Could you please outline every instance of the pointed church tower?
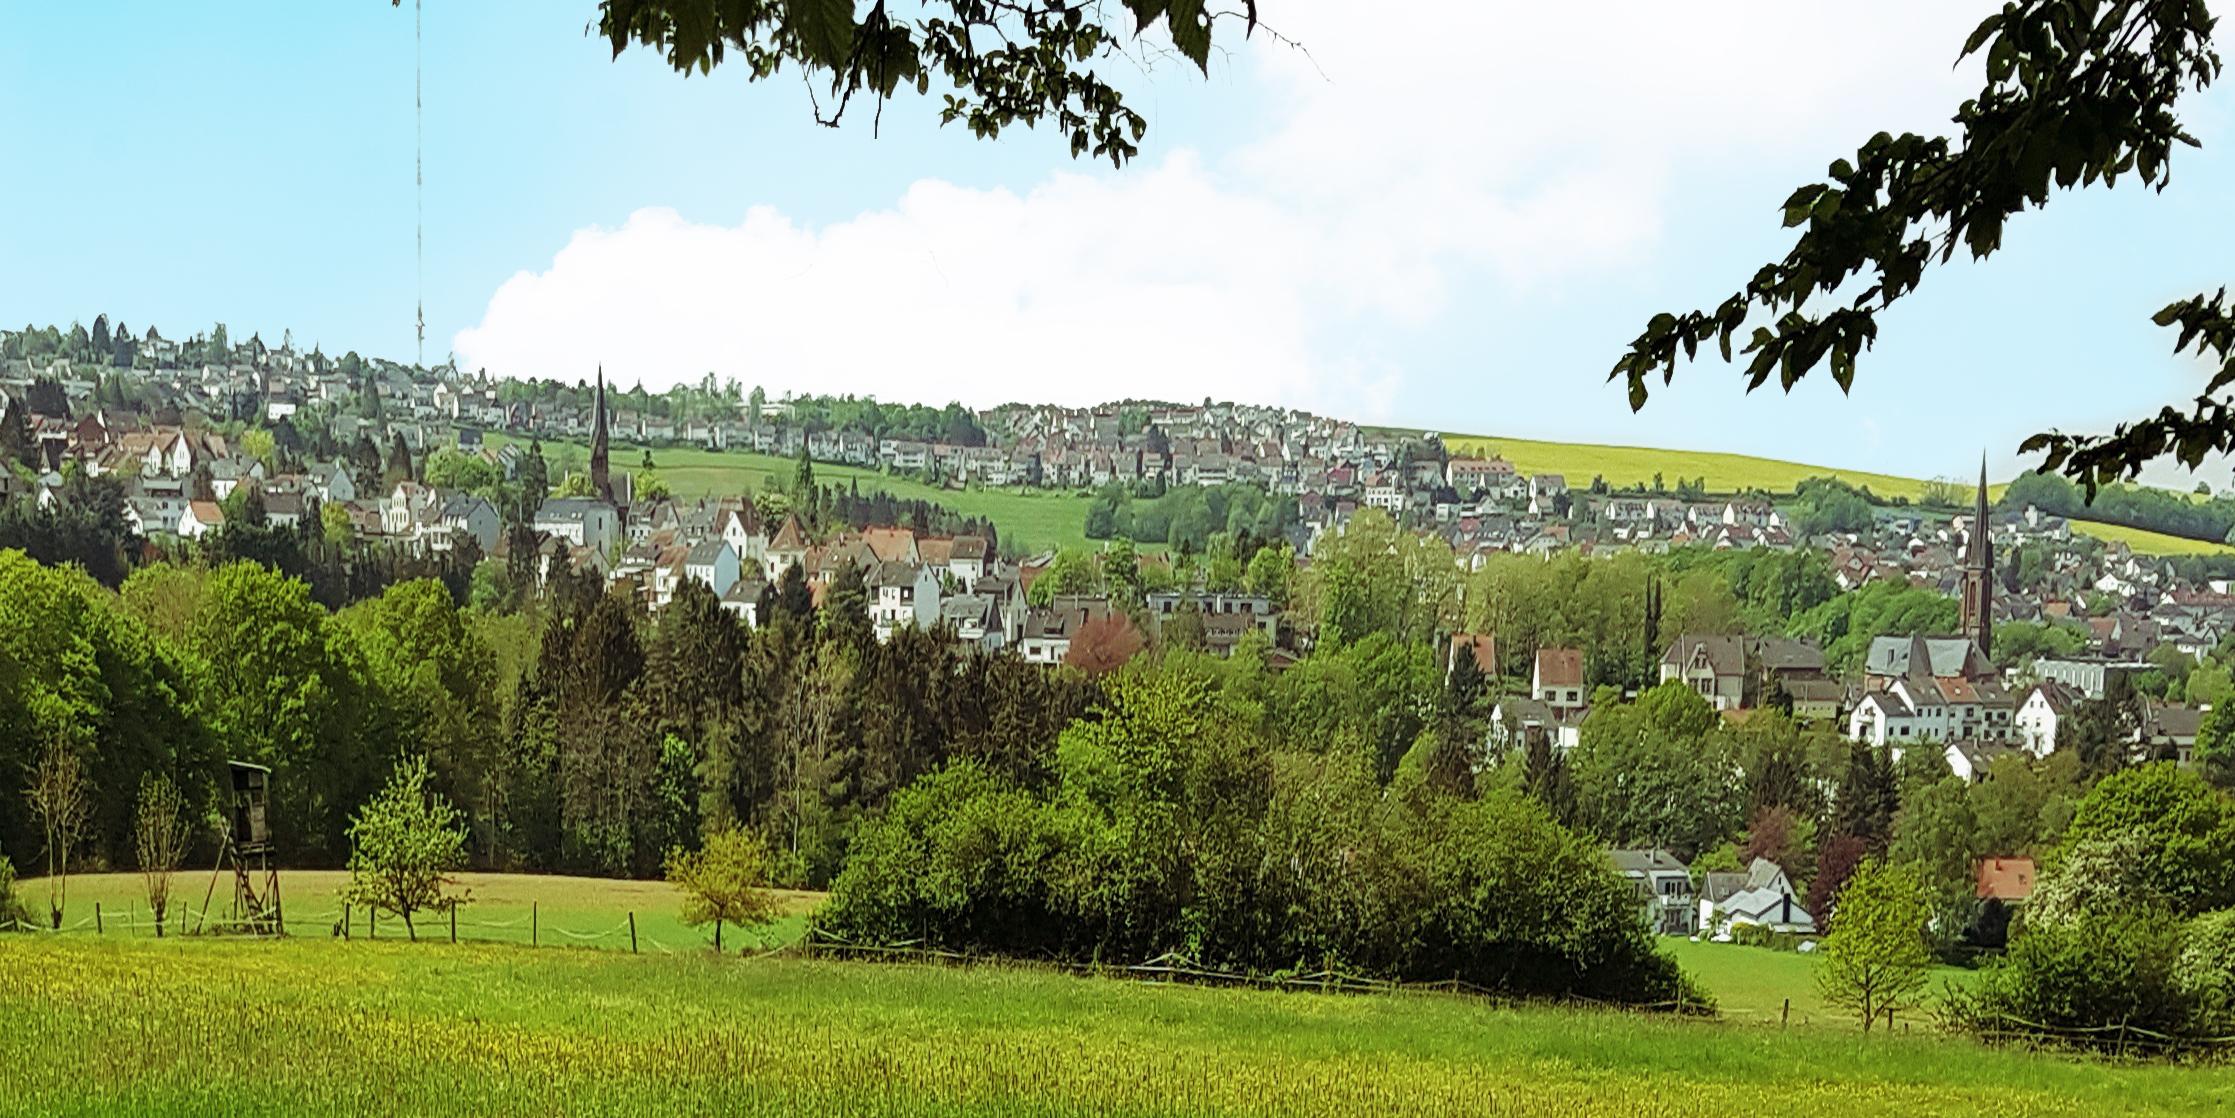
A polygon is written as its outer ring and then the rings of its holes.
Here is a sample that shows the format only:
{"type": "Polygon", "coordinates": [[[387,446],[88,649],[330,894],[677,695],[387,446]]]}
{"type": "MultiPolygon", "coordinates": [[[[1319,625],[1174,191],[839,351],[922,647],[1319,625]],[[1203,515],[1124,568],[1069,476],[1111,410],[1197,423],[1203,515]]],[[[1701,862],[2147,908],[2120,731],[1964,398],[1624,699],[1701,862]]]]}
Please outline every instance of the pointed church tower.
{"type": "Polygon", "coordinates": [[[1966,544],[1961,587],[1961,634],[1978,647],[1981,653],[1991,657],[1992,630],[1993,626],[1992,591],[1994,568],[1985,459],[1983,455],[1974,516],[1966,544]]]}
{"type": "Polygon", "coordinates": [[[595,394],[593,428],[590,452],[590,479],[592,490],[607,503],[614,501],[609,472],[609,440],[607,406],[601,364],[598,368],[595,394]]]}

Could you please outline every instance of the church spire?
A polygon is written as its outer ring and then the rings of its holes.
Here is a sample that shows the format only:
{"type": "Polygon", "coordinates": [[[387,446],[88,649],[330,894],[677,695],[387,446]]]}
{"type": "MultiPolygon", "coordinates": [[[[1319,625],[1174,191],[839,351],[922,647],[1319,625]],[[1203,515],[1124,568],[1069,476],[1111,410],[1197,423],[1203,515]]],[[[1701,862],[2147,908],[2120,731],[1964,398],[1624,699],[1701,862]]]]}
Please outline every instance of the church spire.
{"type": "Polygon", "coordinates": [[[609,470],[609,440],[607,406],[601,363],[597,371],[593,425],[590,454],[590,479],[592,490],[601,498],[610,503],[613,499],[609,470]]]}
{"type": "Polygon", "coordinates": [[[1975,508],[1966,545],[1962,578],[1961,614],[1963,635],[1978,647],[1982,654],[1991,655],[1993,616],[1992,604],[1993,554],[1985,456],[1983,452],[1975,508]]]}

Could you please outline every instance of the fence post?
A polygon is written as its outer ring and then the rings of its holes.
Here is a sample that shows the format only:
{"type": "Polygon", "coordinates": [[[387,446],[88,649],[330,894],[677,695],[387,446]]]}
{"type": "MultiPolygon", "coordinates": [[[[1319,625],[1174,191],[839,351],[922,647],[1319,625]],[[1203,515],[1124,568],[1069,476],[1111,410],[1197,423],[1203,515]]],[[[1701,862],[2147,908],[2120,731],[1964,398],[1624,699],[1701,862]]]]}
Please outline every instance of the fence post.
{"type": "Polygon", "coordinates": [[[351,906],[345,902],[342,914],[343,918],[341,923],[342,931],[342,938],[347,942],[351,937],[351,924],[353,917],[351,906]]]}
{"type": "Polygon", "coordinates": [[[377,939],[377,906],[368,906],[368,939],[377,939]]]}
{"type": "Polygon", "coordinates": [[[103,918],[101,903],[97,901],[95,906],[96,910],[96,920],[97,936],[101,935],[105,935],[105,924],[103,918]]]}
{"type": "Polygon", "coordinates": [[[456,904],[452,903],[449,907],[450,941],[454,946],[457,941],[456,904]]]}
{"type": "Polygon", "coordinates": [[[531,901],[531,946],[539,946],[539,902],[531,901]]]}
{"type": "Polygon", "coordinates": [[[629,911],[628,918],[631,940],[632,955],[638,952],[636,921],[634,911],[629,911]]]}
{"type": "Polygon", "coordinates": [[[1789,1021],[1791,1001],[1789,997],[1783,1000],[1783,1004],[1781,1009],[1780,1028],[1785,1028],[1789,1026],[1789,1021]]]}

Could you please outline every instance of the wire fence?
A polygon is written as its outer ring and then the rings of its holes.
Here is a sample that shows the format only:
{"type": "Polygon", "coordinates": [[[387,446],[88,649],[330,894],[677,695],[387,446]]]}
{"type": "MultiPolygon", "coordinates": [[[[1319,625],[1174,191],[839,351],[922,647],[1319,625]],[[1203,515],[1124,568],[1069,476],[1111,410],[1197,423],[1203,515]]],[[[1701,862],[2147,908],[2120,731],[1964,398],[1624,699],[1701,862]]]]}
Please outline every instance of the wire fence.
{"type": "Polygon", "coordinates": [[[456,906],[416,911],[408,923],[395,913],[350,905],[309,913],[278,907],[245,915],[219,905],[202,910],[186,903],[173,904],[159,922],[151,911],[134,908],[117,911],[96,903],[93,913],[60,923],[19,919],[0,921],[0,931],[47,936],[103,936],[180,937],[279,933],[299,937],[442,940],[461,943],[499,943],[534,946],[575,946],[674,955],[678,951],[639,926],[635,911],[628,911],[611,927],[583,929],[546,920],[536,904],[528,914],[506,919],[485,919],[462,914],[456,906]]]}
{"type": "Polygon", "coordinates": [[[2025,1046],[2088,1049],[2122,1057],[2133,1056],[2157,1058],[2196,1055],[2223,1055],[2235,1053],[2235,1036],[2201,1036],[2167,1033],[2124,1022],[2094,1026],[2054,1025],[2007,1014],[1993,1014],[1958,1023],[1987,1043],[2016,1044],[2025,1046]]]}
{"type": "MultiPolygon", "coordinates": [[[[1406,981],[1362,975],[1335,968],[1259,973],[1224,971],[1172,952],[1131,965],[971,954],[916,943],[876,944],[850,942],[810,927],[799,941],[743,952],[752,959],[791,954],[801,957],[1033,968],[1151,983],[1238,987],[1362,995],[1433,994],[1470,997],[1510,1004],[1545,1002],[1631,1011],[1713,1014],[1712,1007],[1682,1000],[1646,1003],[1604,1001],[1576,996],[1536,1000],[1459,979],[1406,981]]],[[[447,940],[451,942],[581,947],[677,955],[679,950],[643,930],[632,910],[610,927],[579,929],[545,921],[537,903],[525,915],[502,920],[465,915],[455,906],[417,912],[407,931],[398,915],[351,905],[308,913],[275,909],[243,915],[215,906],[203,911],[184,903],[172,905],[162,921],[163,935],[190,936],[257,934],[281,927],[287,935],[302,936],[310,930],[336,938],[447,940]]],[[[59,926],[30,921],[0,922],[0,929],[43,935],[157,935],[157,923],[150,912],[111,913],[97,903],[94,914],[59,926]]],[[[711,946],[711,938],[683,949],[711,946]]]]}

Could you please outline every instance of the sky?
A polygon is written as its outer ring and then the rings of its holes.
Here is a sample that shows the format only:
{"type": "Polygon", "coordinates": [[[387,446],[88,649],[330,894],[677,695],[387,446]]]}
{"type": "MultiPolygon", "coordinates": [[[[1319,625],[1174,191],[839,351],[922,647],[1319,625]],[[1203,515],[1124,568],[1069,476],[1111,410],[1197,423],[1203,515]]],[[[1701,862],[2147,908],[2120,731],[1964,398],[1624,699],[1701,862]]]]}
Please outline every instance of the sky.
{"type": "Polygon", "coordinates": [[[1915,476],[1969,476],[1983,451],[2000,477],[2021,468],[2018,443],[2044,428],[2092,432],[2193,396],[2205,373],[2148,320],[2164,303],[2235,281],[2235,143],[2225,88],[2189,99],[2185,117],[2205,149],[2176,156],[2172,187],[2069,193],[2012,222],[2001,254],[1940,269],[1889,314],[1847,397],[1821,372],[1790,393],[1745,393],[1737,369],[1703,358],[1635,415],[1605,373],[1653,312],[1714,305],[1789,246],[1777,203],[1877,130],[1939,132],[1980,79],[1956,48],[1994,4],[1960,0],[1721,0],[1715,3],[1392,2],[1368,23],[1347,0],[1266,0],[1259,9],[1285,42],[1223,24],[1208,74],[1154,49],[1100,63],[1151,123],[1139,157],[1125,168],[1071,159],[1059,134],[1016,129],[989,143],[936,123],[936,99],[904,98],[835,130],[817,126],[800,80],[749,83],[741,69],[683,78],[643,51],[612,58],[589,0],[422,0],[424,266],[414,250],[414,10],[373,0],[217,4],[76,0],[14,9],[0,47],[0,114],[14,133],[0,189],[0,323],[116,320],[178,338],[210,327],[408,360],[423,288],[427,357],[502,374],[666,386],[707,375],[784,392],[848,392],[939,404],[1219,397],[1448,432],[1731,451],[1915,476]]]}

